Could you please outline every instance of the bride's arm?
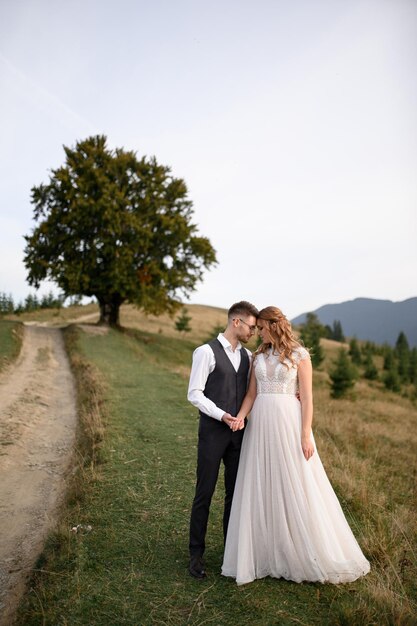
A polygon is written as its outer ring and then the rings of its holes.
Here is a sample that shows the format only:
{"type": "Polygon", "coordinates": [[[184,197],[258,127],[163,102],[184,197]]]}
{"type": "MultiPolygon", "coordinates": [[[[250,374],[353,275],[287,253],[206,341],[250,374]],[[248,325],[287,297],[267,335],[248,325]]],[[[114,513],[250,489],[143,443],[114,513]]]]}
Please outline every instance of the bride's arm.
{"type": "Polygon", "coordinates": [[[314,447],[311,438],[311,430],[313,415],[312,373],[312,366],[310,358],[306,358],[301,360],[298,366],[298,371],[299,389],[301,405],[302,421],[301,443],[304,455],[307,462],[314,452],[314,447]]]}
{"type": "Polygon", "coordinates": [[[256,379],[254,369],[255,369],[253,364],[252,366],[248,388],[240,409],[236,417],[240,420],[244,420],[247,416],[251,409],[254,403],[256,396],[256,379]]]}

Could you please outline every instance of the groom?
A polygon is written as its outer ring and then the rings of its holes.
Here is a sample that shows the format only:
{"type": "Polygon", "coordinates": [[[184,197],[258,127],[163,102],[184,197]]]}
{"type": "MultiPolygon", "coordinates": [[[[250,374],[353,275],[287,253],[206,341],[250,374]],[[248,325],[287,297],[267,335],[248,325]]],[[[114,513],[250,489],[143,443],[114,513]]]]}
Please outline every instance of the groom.
{"type": "Polygon", "coordinates": [[[189,548],[190,554],[189,572],[193,577],[201,579],[206,576],[203,558],[210,503],[216,486],[220,466],[222,459],[224,464],[225,496],[223,522],[224,540],[226,535],[237,472],[241,445],[244,431],[240,430],[233,432],[231,428],[245,395],[250,368],[250,351],[242,347],[241,343],[246,343],[255,332],[258,311],[250,302],[242,301],[232,305],[228,312],[228,321],[226,330],[215,339],[197,348],[194,352],[188,392],[188,400],[199,409],[200,420],[198,438],[197,481],[191,515],[189,548]]]}

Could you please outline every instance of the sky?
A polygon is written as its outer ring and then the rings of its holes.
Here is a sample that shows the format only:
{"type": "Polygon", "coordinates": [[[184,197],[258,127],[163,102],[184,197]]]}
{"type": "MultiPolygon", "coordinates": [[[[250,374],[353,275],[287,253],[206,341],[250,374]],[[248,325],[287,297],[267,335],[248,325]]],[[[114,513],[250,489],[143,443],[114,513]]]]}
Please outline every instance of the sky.
{"type": "MultiPolygon", "coordinates": [[[[107,135],[109,148],[122,147],[171,167],[173,176],[185,179],[194,208],[193,221],[217,250],[218,266],[207,272],[188,302],[226,307],[243,298],[260,307],[278,305],[290,318],[325,304],[366,297],[400,301],[417,295],[417,6],[416,0],[191,0],[0,0],[0,292],[11,293],[16,301],[30,293],[23,261],[24,237],[34,226],[30,188],[48,181],[52,169],[64,164],[64,147],[95,134],[107,135]]],[[[38,293],[50,290],[46,283],[38,293]]]]}

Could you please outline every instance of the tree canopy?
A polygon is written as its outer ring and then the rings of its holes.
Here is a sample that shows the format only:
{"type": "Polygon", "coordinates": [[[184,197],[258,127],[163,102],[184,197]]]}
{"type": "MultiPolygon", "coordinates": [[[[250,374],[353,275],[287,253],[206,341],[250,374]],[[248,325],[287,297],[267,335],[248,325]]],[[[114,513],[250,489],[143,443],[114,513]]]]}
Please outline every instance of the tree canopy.
{"type": "Polygon", "coordinates": [[[172,177],[170,168],[157,163],[155,157],[138,159],[135,152],[118,148],[109,150],[105,136],[98,135],[79,142],[72,148],[64,147],[66,157],[65,164],[51,172],[49,183],[32,187],[31,201],[34,206],[34,219],[37,224],[30,235],[26,236],[25,260],[29,283],[37,287],[46,277],[57,283],[66,296],[81,295],[96,297],[100,306],[100,321],[116,326],[119,322],[119,307],[124,302],[133,303],[147,312],[157,314],[167,311],[173,313],[180,305],[179,300],[180,294],[187,296],[202,278],[203,271],[216,264],[216,254],[208,238],[197,235],[197,225],[192,223],[193,210],[184,180],[172,177]]]}

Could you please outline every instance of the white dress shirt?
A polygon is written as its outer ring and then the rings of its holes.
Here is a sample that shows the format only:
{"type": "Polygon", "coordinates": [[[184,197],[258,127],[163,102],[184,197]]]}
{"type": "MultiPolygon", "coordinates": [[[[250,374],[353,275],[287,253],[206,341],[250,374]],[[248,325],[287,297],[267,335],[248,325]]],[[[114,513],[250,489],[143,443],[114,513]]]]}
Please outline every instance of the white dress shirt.
{"type": "MultiPolygon", "coordinates": [[[[214,370],[216,363],[213,351],[208,344],[204,344],[196,349],[193,354],[192,366],[187,397],[189,401],[203,413],[220,421],[226,411],[217,405],[204,395],[204,391],[207,379],[210,373],[214,370]]],[[[238,342],[234,351],[229,341],[220,333],[217,338],[223,347],[236,372],[238,371],[240,365],[242,345],[238,342]]],[[[243,347],[247,352],[250,360],[251,352],[243,347]]]]}

